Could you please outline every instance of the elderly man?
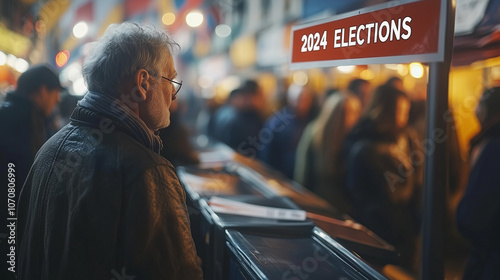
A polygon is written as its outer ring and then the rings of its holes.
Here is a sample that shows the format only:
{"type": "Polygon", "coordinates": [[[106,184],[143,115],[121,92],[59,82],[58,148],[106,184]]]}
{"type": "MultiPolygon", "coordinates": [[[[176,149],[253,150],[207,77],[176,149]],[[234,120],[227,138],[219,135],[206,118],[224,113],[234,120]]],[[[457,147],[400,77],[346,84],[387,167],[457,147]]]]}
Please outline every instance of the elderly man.
{"type": "Polygon", "coordinates": [[[184,193],[171,163],[159,155],[162,145],[156,131],[169,125],[169,109],[181,85],[176,79],[172,53],[178,46],[167,34],[154,28],[131,23],[110,26],[83,62],[83,74],[89,90],[72,114],[71,122],[49,140],[40,150],[21,192],[18,210],[18,241],[19,279],[106,279],[202,279],[202,273],[191,235],[184,193]]]}

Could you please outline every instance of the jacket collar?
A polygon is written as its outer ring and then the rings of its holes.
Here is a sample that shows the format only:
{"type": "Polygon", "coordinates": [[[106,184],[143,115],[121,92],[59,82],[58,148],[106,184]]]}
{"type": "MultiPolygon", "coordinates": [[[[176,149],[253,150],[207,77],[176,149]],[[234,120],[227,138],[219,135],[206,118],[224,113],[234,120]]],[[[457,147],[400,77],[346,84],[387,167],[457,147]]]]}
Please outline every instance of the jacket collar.
{"type": "Polygon", "coordinates": [[[75,123],[94,127],[103,130],[103,126],[110,127],[109,121],[113,122],[119,130],[127,134],[154,152],[159,154],[162,148],[162,143],[160,138],[157,133],[153,133],[137,115],[123,103],[118,99],[108,95],[94,92],[88,92],[82,100],[78,104],[70,119],[75,123]]]}

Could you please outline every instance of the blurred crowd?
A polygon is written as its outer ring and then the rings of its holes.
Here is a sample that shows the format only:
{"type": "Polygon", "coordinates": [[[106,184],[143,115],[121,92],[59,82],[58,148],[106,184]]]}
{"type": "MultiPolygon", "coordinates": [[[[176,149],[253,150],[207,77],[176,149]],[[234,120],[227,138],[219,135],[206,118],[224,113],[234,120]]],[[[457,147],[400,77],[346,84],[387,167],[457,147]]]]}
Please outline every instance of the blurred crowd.
{"type": "MultiPolygon", "coordinates": [[[[343,89],[330,88],[323,93],[317,93],[307,86],[290,85],[283,97],[283,106],[273,109],[271,114],[266,114],[267,101],[257,81],[249,80],[231,91],[225,103],[218,107],[202,108],[199,103],[174,102],[171,108],[171,125],[159,132],[164,144],[162,155],[176,165],[200,163],[189,139],[196,134],[204,134],[227,145],[242,155],[256,159],[274,168],[331,203],[337,210],[350,216],[396,247],[401,255],[401,266],[412,272],[418,271],[418,267],[422,206],[423,164],[432,139],[426,139],[426,101],[409,98],[399,77],[392,77],[385,84],[375,85],[366,80],[355,78],[343,89]],[[195,117],[190,114],[191,125],[186,125],[186,111],[196,103],[195,117]]],[[[497,223],[500,210],[489,211],[500,197],[497,179],[500,154],[500,136],[498,128],[500,121],[500,90],[495,88],[485,92],[479,103],[477,114],[483,130],[471,142],[471,160],[461,160],[456,131],[453,127],[453,118],[451,114],[447,136],[449,151],[449,181],[447,196],[446,255],[451,258],[464,255],[469,249],[472,256],[465,273],[473,278],[481,273],[481,267],[500,262],[498,241],[492,241],[500,229],[497,223]]],[[[54,113],[43,113],[43,135],[39,135],[38,142],[47,140],[50,135],[69,121],[69,117],[78,99],[62,92],[60,102],[54,113]]],[[[29,150],[27,169],[41,143],[29,150]]],[[[8,94],[1,110],[6,110],[12,99],[8,94]]]]}
{"type": "Polygon", "coordinates": [[[263,100],[261,91],[254,81],[247,81],[241,88],[233,90],[225,104],[215,111],[209,122],[207,132],[209,136],[225,143],[245,156],[253,156],[304,186],[329,202],[339,211],[352,217],[372,230],[385,240],[397,247],[401,254],[402,266],[411,271],[416,270],[417,256],[417,242],[421,220],[422,167],[423,149],[417,144],[425,137],[422,130],[412,126],[426,117],[424,112],[410,114],[412,101],[403,90],[402,81],[397,78],[390,78],[385,85],[374,86],[367,80],[353,79],[345,89],[328,89],[324,94],[319,95],[306,86],[290,85],[286,93],[286,104],[265,119],[261,117],[259,106],[263,100]]]}
{"type": "MultiPolygon", "coordinates": [[[[397,77],[391,77],[384,84],[376,85],[359,78],[353,79],[345,89],[330,88],[323,93],[315,93],[310,87],[291,84],[283,97],[285,101],[281,108],[275,108],[270,116],[263,114],[264,103],[263,93],[255,81],[247,81],[239,88],[233,90],[224,104],[210,115],[202,131],[211,137],[225,143],[240,154],[257,159],[279,171],[328,201],[339,211],[348,215],[369,228],[397,248],[401,256],[401,266],[411,274],[416,273],[419,267],[422,215],[423,173],[425,156],[433,151],[433,139],[426,139],[426,100],[413,98],[405,92],[402,80],[397,77]]],[[[481,230],[479,236],[486,239],[479,250],[483,255],[492,234],[498,232],[491,219],[498,218],[498,211],[491,215],[487,230],[474,224],[463,225],[464,220],[472,217],[457,210],[477,207],[466,203],[467,195],[462,199],[466,188],[472,188],[473,178],[468,179],[469,169],[475,170],[475,162],[462,160],[453,114],[450,109],[447,115],[448,129],[446,134],[449,169],[447,191],[445,246],[446,261],[458,275],[462,275],[469,250],[478,250],[466,232],[481,230]]],[[[476,279],[480,273],[471,269],[469,264],[465,272],[465,279],[476,279]]],[[[498,107],[489,106],[486,111],[495,116],[500,114],[498,107]]],[[[486,178],[496,192],[492,197],[498,198],[498,184],[486,178]]],[[[494,117],[488,123],[496,123],[494,117]]],[[[482,203],[483,200],[468,203],[482,203]]]]}

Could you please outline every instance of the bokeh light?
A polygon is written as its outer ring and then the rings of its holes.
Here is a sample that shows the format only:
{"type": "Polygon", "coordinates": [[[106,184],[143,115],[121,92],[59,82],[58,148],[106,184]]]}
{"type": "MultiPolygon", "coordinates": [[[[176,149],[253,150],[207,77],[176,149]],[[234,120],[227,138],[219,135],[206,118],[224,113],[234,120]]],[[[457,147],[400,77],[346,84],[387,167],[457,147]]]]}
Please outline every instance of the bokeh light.
{"type": "Polygon", "coordinates": [[[88,31],[88,26],[86,22],[81,21],[76,24],[73,29],[73,35],[77,38],[82,38],[87,35],[88,31]]]}
{"type": "Polygon", "coordinates": [[[6,60],[7,65],[9,65],[9,66],[14,68],[15,66],[16,60],[17,62],[17,57],[11,54],[8,54],[6,60]]]}
{"type": "Polygon", "coordinates": [[[202,88],[211,88],[209,87],[213,86],[213,78],[209,76],[205,75],[203,75],[198,78],[198,85],[202,88]]]}
{"type": "Polygon", "coordinates": [[[397,70],[398,66],[397,64],[385,64],[385,67],[388,69],[393,70],[397,70]]]}
{"type": "Polygon", "coordinates": [[[15,70],[21,73],[25,72],[29,67],[29,63],[25,60],[21,58],[17,58],[15,63],[14,66],[15,70]]]}
{"type": "Polygon", "coordinates": [[[175,14],[168,12],[170,13],[166,13],[162,16],[162,20],[163,24],[167,25],[171,25],[175,22],[176,18],[175,14]]]}
{"type": "Polygon", "coordinates": [[[406,76],[408,73],[408,68],[407,66],[402,64],[398,64],[397,67],[397,71],[400,76],[406,76]]]}
{"type": "Polygon", "coordinates": [[[186,15],[186,23],[191,27],[197,27],[201,25],[203,23],[204,17],[202,13],[198,11],[192,11],[186,15]]]}
{"type": "Polygon", "coordinates": [[[415,62],[410,64],[410,74],[415,78],[422,78],[424,74],[424,68],[422,64],[417,62],[415,62]]]}
{"type": "Polygon", "coordinates": [[[56,55],[55,60],[56,65],[60,68],[64,66],[68,62],[70,55],[69,51],[67,50],[63,50],[65,51],[61,51],[56,55]]]}
{"type": "Polygon", "coordinates": [[[215,31],[216,35],[223,38],[226,37],[228,37],[231,33],[232,31],[230,26],[225,24],[220,24],[216,26],[215,31]]]}
{"type": "Polygon", "coordinates": [[[298,85],[302,86],[306,85],[308,81],[308,77],[306,73],[302,71],[298,71],[293,74],[293,82],[298,85]]]}
{"type": "Polygon", "coordinates": [[[352,73],[354,71],[355,67],[356,66],[349,65],[351,66],[341,66],[337,67],[338,71],[342,73],[347,73],[345,74],[352,73]]]}
{"type": "Polygon", "coordinates": [[[360,74],[360,78],[367,80],[371,80],[375,78],[375,73],[372,71],[368,69],[363,70],[360,74]]]}
{"type": "Polygon", "coordinates": [[[79,77],[74,81],[72,86],[73,92],[76,95],[80,96],[84,95],[87,91],[87,86],[86,88],[85,82],[83,77],[79,77]]]}

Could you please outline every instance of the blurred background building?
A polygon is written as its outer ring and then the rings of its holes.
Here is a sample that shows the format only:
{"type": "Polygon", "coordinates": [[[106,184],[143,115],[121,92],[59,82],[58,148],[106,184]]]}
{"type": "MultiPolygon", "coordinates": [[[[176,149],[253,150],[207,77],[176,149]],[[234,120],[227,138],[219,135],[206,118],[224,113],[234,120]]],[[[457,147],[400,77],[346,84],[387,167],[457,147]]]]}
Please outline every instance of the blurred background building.
{"type": "MultiPolygon", "coordinates": [[[[426,99],[427,67],[417,62],[410,64],[387,64],[310,69],[302,71],[289,71],[288,66],[290,43],[290,28],[295,24],[323,18],[388,1],[380,0],[328,1],[316,0],[258,0],[254,1],[236,0],[113,0],[107,1],[85,0],[2,0],[0,6],[0,99],[16,82],[16,78],[33,63],[48,62],[61,69],[61,79],[67,86],[71,95],[83,95],[86,90],[81,74],[81,64],[91,42],[101,35],[109,24],[128,20],[144,22],[166,29],[172,34],[181,47],[176,63],[177,70],[185,86],[179,97],[185,108],[188,122],[195,129],[196,116],[189,116],[190,111],[197,111],[204,104],[217,107],[224,102],[230,91],[247,78],[256,79],[262,88],[267,101],[264,114],[268,115],[282,104],[282,96],[291,83],[311,86],[319,96],[328,88],[344,89],[352,78],[359,77],[368,80],[374,85],[381,84],[390,77],[397,76],[402,79],[405,90],[415,99],[426,99]]],[[[485,89],[500,80],[500,50],[499,46],[500,0],[457,0],[456,34],[450,90],[450,106],[455,116],[461,150],[465,159],[469,138],[479,129],[473,114],[479,94],[485,89]]]]}

